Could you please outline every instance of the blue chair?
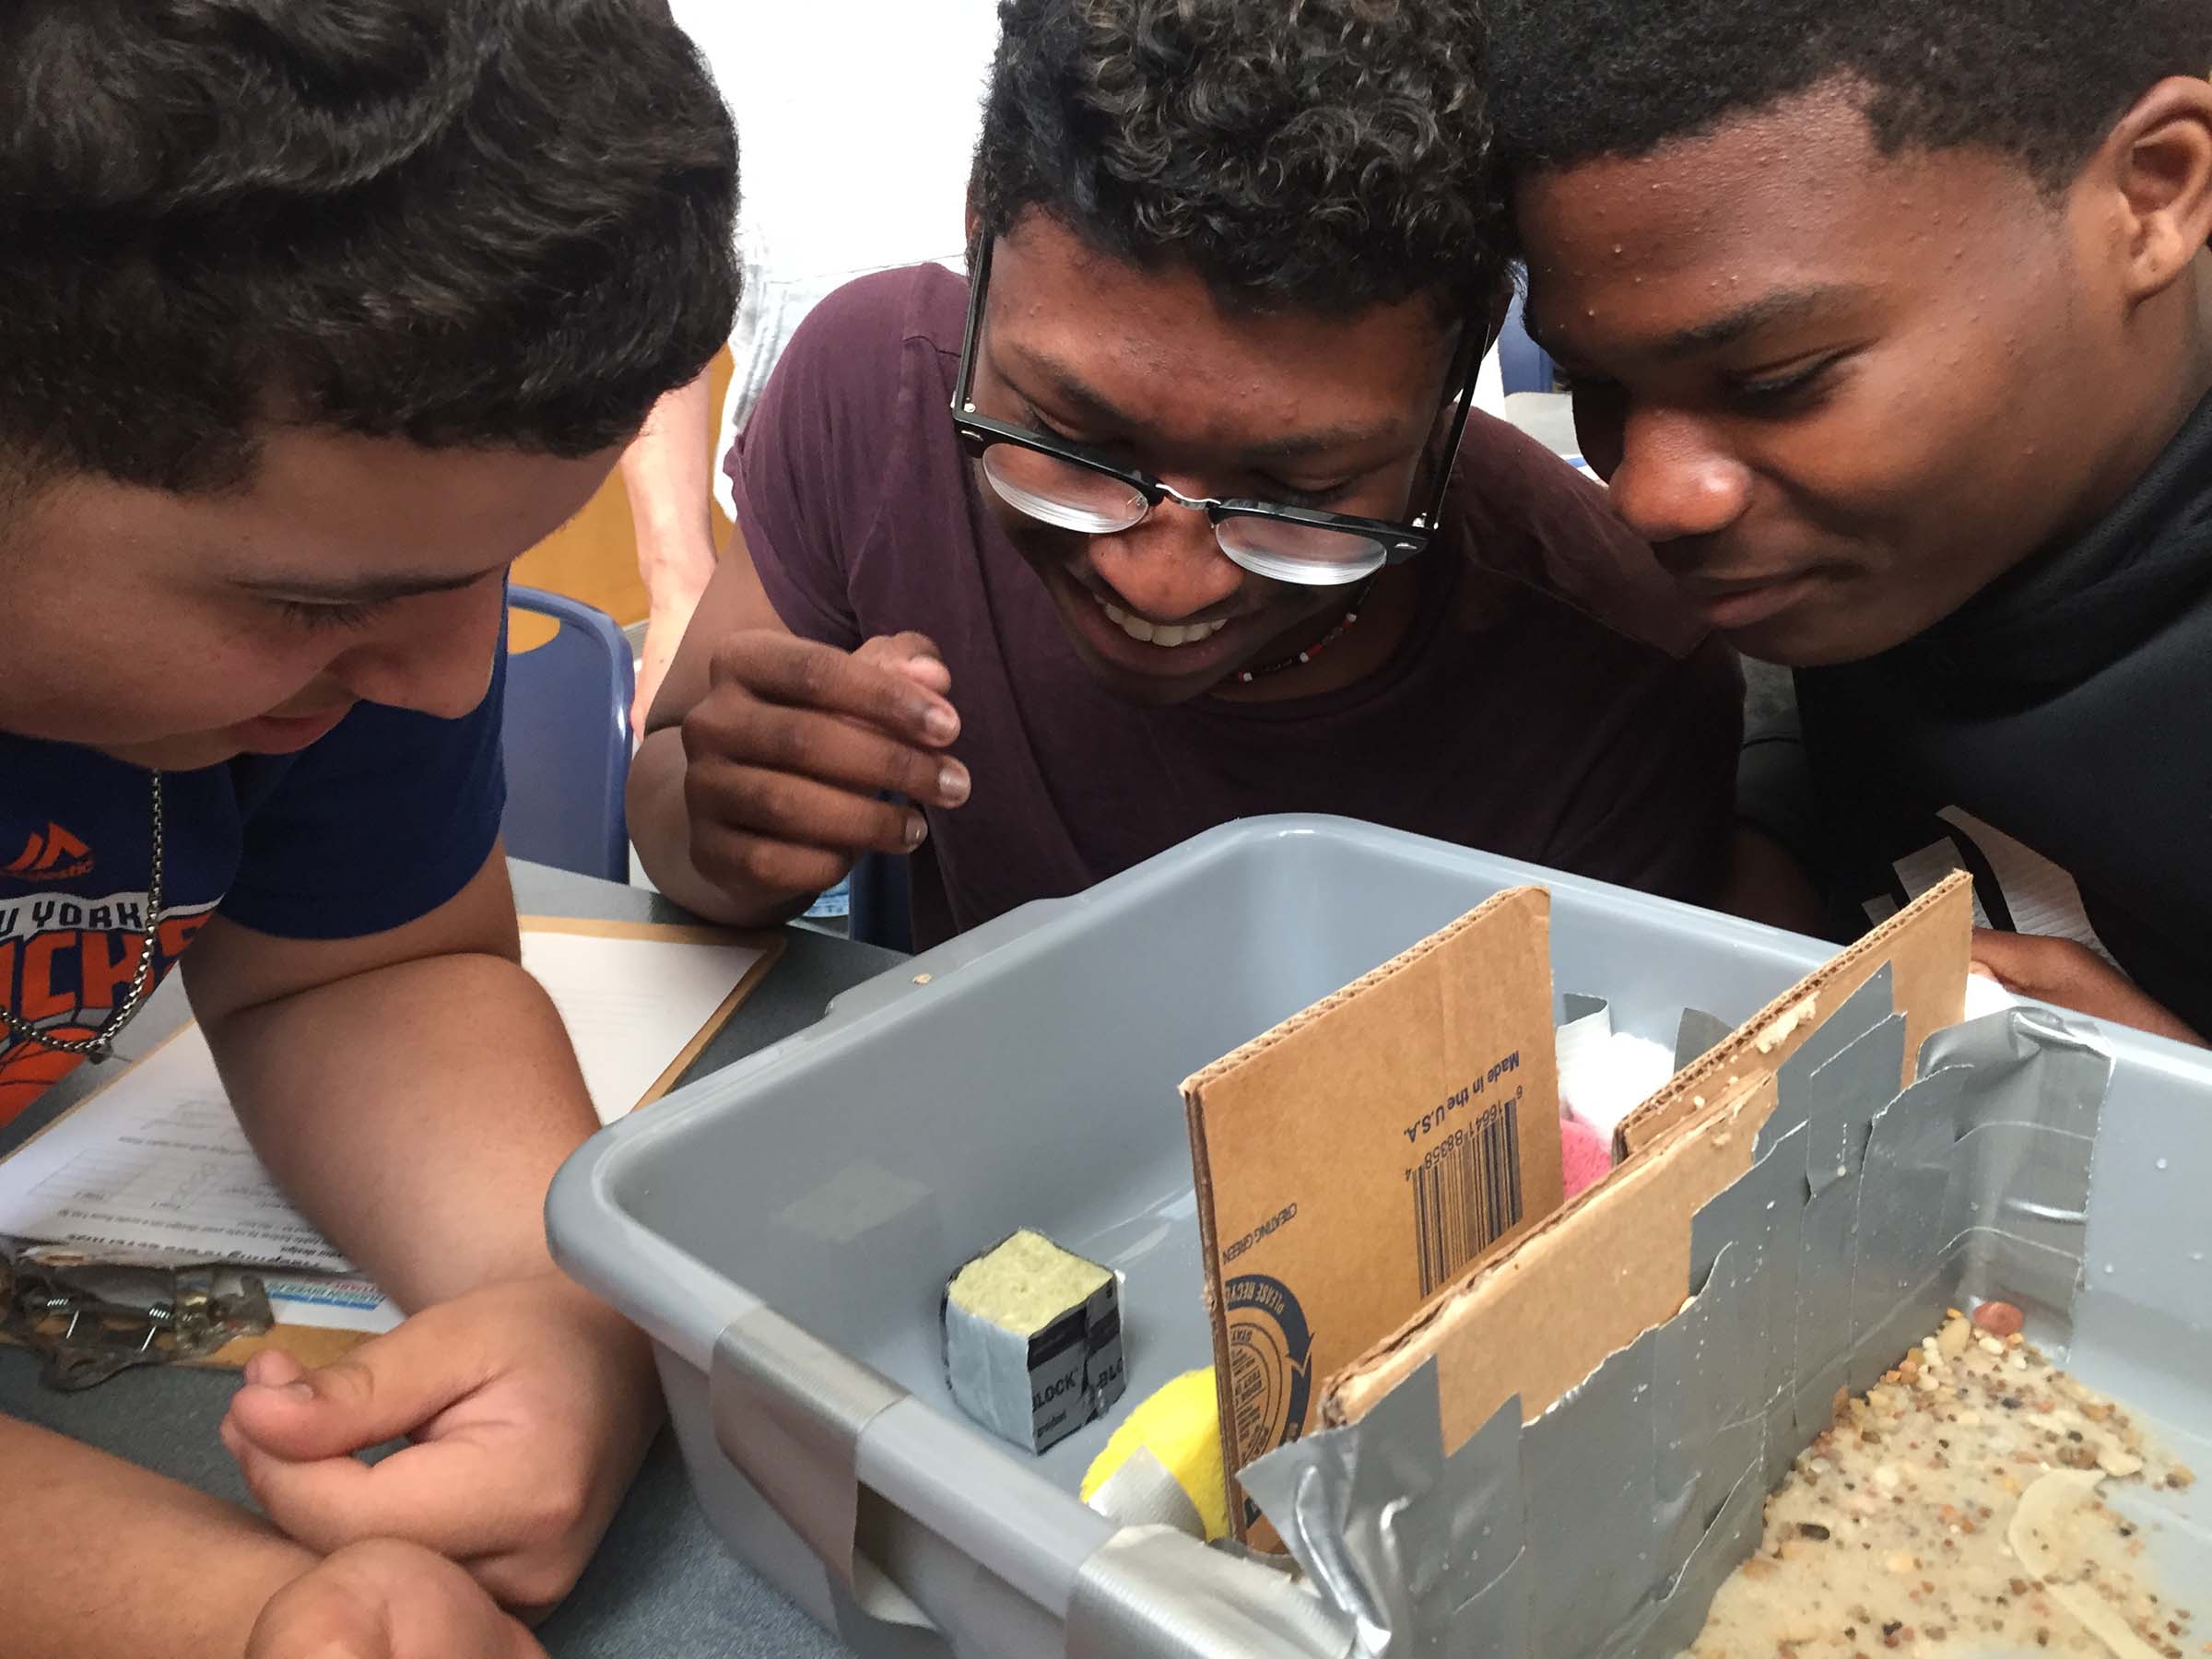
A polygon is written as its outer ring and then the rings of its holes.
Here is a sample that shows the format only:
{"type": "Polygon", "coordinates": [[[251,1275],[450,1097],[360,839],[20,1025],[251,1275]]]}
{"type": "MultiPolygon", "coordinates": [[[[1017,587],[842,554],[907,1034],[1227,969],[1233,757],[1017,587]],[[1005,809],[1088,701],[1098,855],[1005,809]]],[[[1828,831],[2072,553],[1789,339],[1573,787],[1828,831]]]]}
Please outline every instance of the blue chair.
{"type": "Polygon", "coordinates": [[[624,795],[631,751],[629,707],[634,692],[634,663],[628,640],[610,617],[592,606],[550,593],[512,585],[509,594],[510,610],[552,619],[558,629],[549,639],[533,643],[526,627],[519,645],[511,641],[507,665],[503,746],[508,794],[502,827],[507,851],[514,856],[625,884],[630,876],[624,795]]]}
{"type": "Polygon", "coordinates": [[[1516,290],[1498,342],[1504,392],[1509,394],[1519,393],[1549,393],[1555,389],[1555,371],[1552,359],[1532,340],[1524,323],[1524,297],[1516,290]]]}

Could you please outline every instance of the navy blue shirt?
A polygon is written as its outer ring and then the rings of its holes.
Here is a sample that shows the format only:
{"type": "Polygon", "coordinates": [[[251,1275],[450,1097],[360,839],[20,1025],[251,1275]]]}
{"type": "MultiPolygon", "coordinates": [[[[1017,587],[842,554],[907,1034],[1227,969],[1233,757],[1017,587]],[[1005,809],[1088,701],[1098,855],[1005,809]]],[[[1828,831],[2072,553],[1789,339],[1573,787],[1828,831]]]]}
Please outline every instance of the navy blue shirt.
{"type": "MultiPolygon", "coordinates": [[[[501,650],[488,695],[474,712],[455,722],[362,703],[327,736],[295,756],[245,756],[209,769],[163,774],[165,874],[155,974],[165,975],[209,916],[219,914],[263,933],[297,939],[353,938],[406,924],[446,903],[484,865],[496,841],[505,796],[500,735],[505,665],[501,650]]],[[[149,773],[96,751],[0,733],[0,1000],[20,1018],[64,1038],[92,1036],[128,992],[146,921],[151,842],[149,773]]],[[[11,1120],[75,1064],[73,1057],[0,1029],[0,1124],[11,1120]]]]}

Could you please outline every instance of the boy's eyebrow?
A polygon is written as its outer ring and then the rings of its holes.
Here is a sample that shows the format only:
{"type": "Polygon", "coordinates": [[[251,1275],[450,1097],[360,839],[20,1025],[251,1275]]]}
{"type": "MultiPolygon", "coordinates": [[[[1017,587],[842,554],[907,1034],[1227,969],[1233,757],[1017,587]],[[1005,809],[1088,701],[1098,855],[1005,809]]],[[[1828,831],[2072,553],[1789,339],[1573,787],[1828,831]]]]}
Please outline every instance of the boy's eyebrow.
{"type": "MultiPolygon", "coordinates": [[[[1865,290],[1849,284],[1813,284],[1775,289],[1723,314],[1665,335],[1648,348],[1651,356],[1680,358],[1730,345],[1762,328],[1796,322],[1821,310],[1861,299],[1865,290]]],[[[1524,307],[1524,324],[1533,341],[1554,356],[1571,358],[1572,354],[1557,349],[1551,339],[1549,327],[1535,312],[1533,302],[1524,307]]]]}
{"type": "Polygon", "coordinates": [[[355,579],[330,579],[307,576],[263,576],[236,578],[235,585],[255,594],[309,603],[371,605],[430,594],[453,592],[467,588],[507,568],[505,560],[480,571],[461,575],[398,573],[355,579]]]}
{"type": "MultiPolygon", "coordinates": [[[[1122,431],[1141,431],[1146,423],[1087,384],[1071,367],[1026,345],[1014,344],[1010,353],[1046,383],[1054,400],[1105,426],[1122,431]]],[[[1246,447],[1241,453],[1246,459],[1275,462],[1292,461],[1375,443],[1396,435],[1398,429],[1390,424],[1364,425],[1349,423],[1269,438],[1246,447]]]]}

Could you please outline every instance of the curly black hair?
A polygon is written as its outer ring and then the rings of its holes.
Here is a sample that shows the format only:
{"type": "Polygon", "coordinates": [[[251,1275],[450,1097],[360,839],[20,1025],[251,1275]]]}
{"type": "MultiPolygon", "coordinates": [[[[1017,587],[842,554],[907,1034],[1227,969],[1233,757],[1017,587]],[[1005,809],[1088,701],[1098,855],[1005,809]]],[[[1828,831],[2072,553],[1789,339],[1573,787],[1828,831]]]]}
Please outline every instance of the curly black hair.
{"type": "Polygon", "coordinates": [[[2069,183],[2127,108],[2160,78],[2212,72],[2212,0],[1489,0],[1501,145],[1513,167],[1560,167],[1605,157],[1637,157],[1817,88],[1841,84],[1859,97],[1883,154],[1983,146],[2013,155],[2047,192],[2069,183]]]}
{"type": "Polygon", "coordinates": [[[651,0],[8,0],[0,6],[0,472],[19,486],[77,472],[175,491],[229,488],[250,477],[257,434],[275,423],[306,424],[442,447],[482,446],[582,456],[623,440],[660,394],[697,374],[725,335],[735,303],[735,136],[719,93],[688,41],[651,0]]]}
{"type": "Polygon", "coordinates": [[[1508,271],[1508,232],[1493,159],[1483,34],[1473,0],[1002,0],[1002,40],[991,77],[971,198],[985,230],[1001,235],[1026,211],[1041,210],[1103,251],[1141,266],[1186,262],[1228,307],[1347,315],[1423,293],[1455,311],[1485,305],[1508,271]]]}

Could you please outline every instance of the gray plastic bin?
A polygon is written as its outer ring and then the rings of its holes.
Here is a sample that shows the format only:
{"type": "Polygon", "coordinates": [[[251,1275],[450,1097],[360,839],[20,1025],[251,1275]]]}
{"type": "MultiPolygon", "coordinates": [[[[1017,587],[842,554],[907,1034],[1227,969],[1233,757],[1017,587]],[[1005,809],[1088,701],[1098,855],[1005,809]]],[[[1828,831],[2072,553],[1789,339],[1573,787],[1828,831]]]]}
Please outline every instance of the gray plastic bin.
{"type": "MultiPolygon", "coordinates": [[[[971,1426],[949,1401],[939,1369],[938,1300],[947,1271],[1024,1224],[1126,1273],[1127,1409],[1177,1372],[1210,1361],[1181,1079],[1512,884],[1551,888],[1555,987],[1607,996],[1618,1029],[1669,1042],[1685,1005],[1740,1021],[1832,952],[1822,944],[1653,898],[1347,820],[1302,816],[1247,820],[1211,832],[1074,899],[1029,905],[837,999],[821,1023],[599,1134],[568,1163],[547,1201],[553,1248],[567,1268],[640,1323],[656,1342],[673,1418],[701,1502],[732,1547],[866,1656],[1212,1653],[1204,1639],[1067,1646],[1068,1608],[1091,1590],[1086,1569],[1116,1530],[1073,1496],[1111,1423],[1094,1424],[1040,1459],[1009,1451],[971,1426]]],[[[2212,1072],[2171,1045],[2116,1033],[2121,1102],[2138,1070],[2150,1088],[2212,1088],[2212,1072]]],[[[1192,1546],[1182,1571],[1230,1595],[1264,1571],[1192,1546]]],[[[2212,1273],[2158,1313],[2168,1343],[2177,1319],[2212,1329],[2212,1273]]]]}

